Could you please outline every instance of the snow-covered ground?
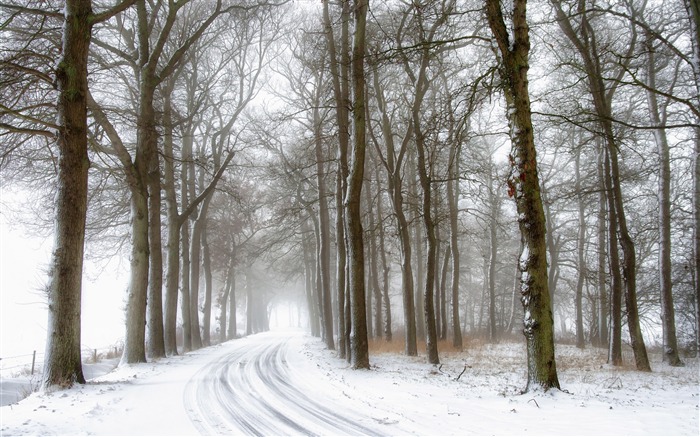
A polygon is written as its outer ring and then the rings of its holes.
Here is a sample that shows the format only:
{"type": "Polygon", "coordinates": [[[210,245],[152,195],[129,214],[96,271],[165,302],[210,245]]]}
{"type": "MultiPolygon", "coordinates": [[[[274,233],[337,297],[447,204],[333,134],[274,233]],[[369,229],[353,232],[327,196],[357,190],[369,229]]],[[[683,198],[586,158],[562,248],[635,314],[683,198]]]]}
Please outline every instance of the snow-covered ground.
{"type": "MultiPolygon", "coordinates": [[[[616,369],[605,365],[605,351],[590,349],[580,351],[572,346],[557,345],[557,362],[560,381],[566,392],[518,394],[525,382],[523,344],[468,344],[464,352],[441,352],[442,367],[426,364],[424,357],[408,357],[391,353],[371,354],[372,371],[353,370],[317,339],[302,333],[274,331],[233,341],[151,363],[119,367],[113,371],[93,379],[88,384],[49,393],[35,393],[23,400],[0,408],[0,435],[193,435],[224,431],[202,425],[196,410],[207,408],[194,393],[212,364],[270,344],[284,345],[277,356],[279,377],[275,383],[291,382],[318,404],[332,408],[358,422],[358,429],[370,429],[379,434],[400,435],[699,435],[700,380],[697,359],[687,359],[683,369],[664,366],[653,354],[653,373],[639,373],[630,368],[616,369]]],[[[228,372],[256,370],[245,363],[254,357],[244,356],[228,372]]],[[[274,400],[277,414],[286,410],[281,397],[274,400]]],[[[249,405],[229,405],[232,411],[244,410],[249,405]]],[[[270,388],[251,386],[250,390],[266,390],[270,388]]],[[[234,426],[225,433],[236,433],[234,426]]]]}

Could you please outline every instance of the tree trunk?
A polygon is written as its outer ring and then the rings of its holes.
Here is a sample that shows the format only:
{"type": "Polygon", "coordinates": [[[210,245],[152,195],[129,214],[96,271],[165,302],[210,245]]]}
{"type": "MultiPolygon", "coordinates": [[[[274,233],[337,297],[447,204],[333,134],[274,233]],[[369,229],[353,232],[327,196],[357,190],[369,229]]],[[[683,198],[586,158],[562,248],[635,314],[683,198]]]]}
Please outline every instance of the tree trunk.
{"type": "MultiPolygon", "coordinates": [[[[489,224],[489,246],[488,277],[488,288],[489,304],[488,309],[489,331],[489,338],[492,343],[496,343],[498,340],[498,334],[496,320],[496,268],[498,248],[496,223],[493,221],[489,224]]],[[[491,220],[495,220],[496,216],[493,216],[491,220]]]]}
{"type": "Polygon", "coordinates": [[[203,312],[202,335],[202,344],[205,348],[211,344],[210,334],[211,328],[212,296],[212,282],[211,255],[208,240],[208,234],[207,229],[208,220],[206,216],[199,218],[204,220],[201,239],[202,249],[202,261],[204,272],[205,294],[203,312]]]}
{"type": "Polygon", "coordinates": [[[439,310],[441,321],[439,336],[441,340],[447,339],[448,324],[447,309],[447,288],[448,274],[450,266],[451,248],[449,242],[444,251],[443,263],[441,269],[440,294],[439,304],[441,309],[439,310]]]}
{"type": "Polygon", "coordinates": [[[463,346],[462,334],[460,325],[459,304],[460,253],[458,235],[459,231],[458,224],[458,216],[459,182],[458,178],[459,172],[459,143],[452,148],[447,185],[447,196],[449,211],[450,237],[450,245],[452,261],[451,296],[452,317],[453,347],[457,348],[461,350],[463,346]]]}
{"type": "MultiPolygon", "coordinates": [[[[378,228],[379,248],[380,259],[382,270],[382,283],[381,298],[383,303],[384,313],[384,325],[383,329],[384,339],[388,342],[392,342],[392,320],[391,303],[389,293],[389,276],[390,268],[387,261],[386,251],[385,236],[383,223],[384,219],[381,195],[377,205],[377,214],[380,224],[378,228]]],[[[377,180],[380,180],[378,166],[376,172],[377,180]]]]}
{"type": "Polygon", "coordinates": [[[55,233],[48,290],[48,325],[42,386],[46,389],[56,385],[65,387],[76,383],[85,384],[81,358],[81,310],[82,274],[88,187],[87,96],[88,90],[87,69],[92,20],[91,0],[69,0],[65,3],[61,57],[56,65],[56,84],[59,94],[57,104],[57,144],[59,153],[55,224],[55,233]]]}
{"type": "Polygon", "coordinates": [[[330,70],[332,79],[335,104],[336,121],[338,126],[338,137],[335,200],[337,210],[335,223],[336,231],[337,261],[336,265],[338,318],[338,353],[340,358],[347,358],[349,348],[349,339],[345,334],[346,327],[345,312],[346,290],[347,249],[345,228],[346,226],[343,196],[347,188],[348,164],[348,151],[350,136],[349,116],[348,109],[350,105],[348,67],[349,69],[349,0],[343,0],[341,16],[341,52],[339,60],[327,1],[323,1],[323,16],[326,42],[330,60],[330,70]]]}
{"type": "MultiPolygon", "coordinates": [[[[420,223],[420,217],[416,205],[409,203],[410,221],[410,225],[412,229],[412,246],[415,252],[415,258],[414,263],[415,267],[415,289],[414,298],[416,333],[418,338],[425,338],[426,334],[426,326],[424,296],[421,290],[425,289],[426,274],[425,273],[425,265],[423,227],[420,223]]],[[[418,198],[417,180],[414,151],[409,149],[408,164],[408,179],[409,200],[418,198]]]]}
{"type": "Polygon", "coordinates": [[[487,182],[488,198],[490,210],[489,225],[489,250],[488,271],[489,321],[489,338],[492,343],[498,342],[498,333],[496,319],[496,279],[498,256],[498,236],[497,232],[498,222],[497,220],[501,213],[500,200],[497,195],[493,186],[495,181],[493,173],[493,163],[489,155],[487,182]]]}
{"type": "MultiPolygon", "coordinates": [[[[410,229],[404,211],[404,203],[402,189],[402,168],[408,145],[408,140],[412,134],[412,128],[406,133],[397,157],[390,121],[376,67],[373,69],[374,85],[377,102],[381,115],[381,127],[386,149],[387,185],[397,223],[400,247],[402,282],[402,298],[404,314],[405,352],[407,356],[417,356],[416,310],[414,304],[414,283],[412,267],[412,253],[410,229]]],[[[388,301],[387,292],[384,299],[388,301]]]]}
{"type": "MultiPolygon", "coordinates": [[[[656,93],[648,90],[647,99],[649,108],[650,124],[659,127],[653,131],[659,156],[659,178],[658,182],[659,214],[658,220],[659,234],[659,259],[658,263],[659,271],[661,311],[663,343],[663,361],[672,366],[679,366],[683,365],[678,352],[673,294],[671,248],[671,175],[669,146],[665,128],[666,116],[664,107],[662,118],[656,93]]],[[[651,90],[656,90],[656,58],[653,37],[647,34],[647,84],[651,90]]]]}
{"type": "MultiPolygon", "coordinates": [[[[229,313],[227,333],[227,339],[234,339],[238,337],[237,330],[237,311],[236,288],[236,274],[234,269],[231,273],[229,278],[230,282],[229,301],[229,313]]],[[[235,265],[235,261],[232,260],[232,265],[236,266],[235,265]]]]}
{"type": "MultiPolygon", "coordinates": [[[[693,252],[693,265],[695,273],[695,279],[694,283],[695,293],[695,324],[696,356],[700,356],[700,128],[694,128],[695,135],[694,148],[692,153],[693,171],[693,233],[694,237],[693,252]]],[[[689,20],[691,32],[691,43],[693,54],[691,58],[694,76],[695,90],[698,96],[700,96],[700,1],[696,0],[684,0],[689,20]]],[[[695,104],[700,106],[700,101],[695,98],[695,104]]]]}
{"type": "MultiPolygon", "coordinates": [[[[370,332],[373,332],[373,336],[382,337],[382,292],[379,281],[379,263],[378,246],[377,242],[378,238],[378,228],[382,226],[380,217],[375,221],[375,211],[373,205],[371,188],[366,190],[366,201],[368,210],[369,230],[369,242],[370,242],[368,262],[370,271],[371,285],[370,289],[372,293],[368,293],[368,301],[370,296],[374,296],[374,311],[373,315],[374,319],[373,328],[370,332]]],[[[380,192],[379,180],[377,180],[377,191],[380,192]]],[[[377,195],[377,202],[381,202],[381,196],[377,195]]],[[[367,315],[371,318],[372,314],[367,315]]]]}
{"type": "Polygon", "coordinates": [[[611,303],[610,312],[611,324],[610,345],[609,349],[608,362],[614,366],[622,366],[623,362],[622,357],[622,341],[621,337],[622,329],[622,281],[618,246],[617,213],[612,196],[612,182],[610,170],[610,161],[607,148],[601,153],[605,153],[604,164],[604,169],[605,189],[608,211],[608,235],[611,283],[611,303]]]}
{"type": "Polygon", "coordinates": [[[190,309],[190,331],[193,351],[199,349],[203,346],[199,318],[199,291],[201,279],[201,255],[203,230],[209,204],[211,197],[207,197],[203,203],[198,216],[193,226],[190,244],[190,309]]]}
{"type": "MultiPolygon", "coordinates": [[[[420,104],[414,103],[412,118],[414,126],[414,133],[416,142],[418,171],[420,182],[422,189],[423,221],[426,233],[427,243],[426,270],[424,297],[426,332],[426,350],[428,362],[432,364],[439,364],[439,358],[437,346],[437,335],[434,302],[434,291],[437,255],[436,250],[437,242],[435,234],[435,225],[432,214],[431,205],[431,180],[425,154],[425,143],[423,134],[420,128],[420,104]]],[[[422,101],[422,96],[416,96],[416,102],[422,101]]],[[[426,85],[422,90],[428,89],[426,85]]],[[[427,80],[424,75],[422,80],[427,80]]]]}
{"type": "Polygon", "coordinates": [[[305,290],[308,310],[309,324],[312,336],[321,337],[318,311],[316,303],[316,299],[314,291],[316,289],[315,282],[315,267],[312,245],[309,241],[312,231],[308,223],[308,218],[301,218],[301,232],[303,256],[304,268],[305,290]]]}
{"type": "Polygon", "coordinates": [[[583,199],[583,194],[581,190],[581,181],[580,166],[581,150],[580,146],[576,153],[575,164],[575,175],[576,179],[575,186],[575,190],[578,202],[578,221],[579,227],[577,243],[577,263],[578,267],[577,278],[575,293],[575,312],[576,316],[575,320],[576,328],[576,346],[584,349],[585,343],[583,321],[583,311],[582,307],[583,301],[583,289],[587,268],[585,262],[585,257],[584,248],[586,237],[585,207],[583,199]]]}
{"type": "Polygon", "coordinates": [[[163,143],[164,160],[163,187],[165,195],[167,234],[166,240],[165,311],[164,336],[165,350],[167,355],[178,355],[176,338],[177,324],[177,309],[180,268],[179,250],[180,246],[180,232],[181,222],[178,211],[175,183],[175,162],[173,138],[173,126],[171,94],[174,84],[170,81],[164,92],[163,119],[164,130],[163,143]]]}
{"type": "MultiPolygon", "coordinates": [[[[134,162],[134,171],[135,177],[130,183],[131,200],[131,266],[126,313],[126,332],[124,340],[124,352],[121,359],[122,363],[133,363],[146,362],[145,345],[145,336],[147,301],[147,292],[149,277],[149,241],[148,174],[150,163],[157,136],[155,125],[155,111],[153,105],[154,90],[145,77],[150,77],[153,73],[143,68],[140,88],[136,154],[134,162]]],[[[140,11],[146,7],[139,4],[140,15],[145,14],[140,11]]],[[[146,29],[140,29],[140,33],[144,33],[146,29]]],[[[140,17],[139,22],[146,19],[140,17]]],[[[148,38],[143,34],[140,38],[148,38]]],[[[145,24],[139,23],[140,28],[145,24]]]]}
{"type": "Polygon", "coordinates": [[[163,260],[161,226],[161,178],[159,156],[153,147],[149,160],[150,167],[148,176],[149,198],[149,232],[150,260],[147,307],[148,311],[148,354],[150,358],[160,358],[165,356],[163,308],[163,260]]]}
{"type": "MultiPolygon", "coordinates": [[[[331,350],[335,349],[333,326],[333,316],[331,300],[330,265],[330,221],[326,196],[325,179],[325,157],[323,152],[322,123],[319,108],[320,103],[313,108],[314,137],[316,164],[316,177],[318,192],[318,216],[319,230],[318,263],[320,276],[319,291],[322,304],[321,311],[321,318],[323,326],[323,338],[327,348],[331,350]]],[[[320,102],[320,94],[315,101],[320,102]]],[[[317,87],[320,93],[321,87],[317,87]]]]}
{"type": "Polygon", "coordinates": [[[510,194],[515,198],[522,244],[519,265],[521,274],[520,289],[524,311],[524,332],[527,344],[528,378],[526,390],[559,388],[554,351],[553,320],[548,289],[544,215],[540,192],[530,106],[527,76],[529,51],[530,47],[526,14],[527,0],[514,0],[512,12],[513,34],[509,35],[499,0],[486,0],[487,15],[490,27],[499,49],[501,63],[499,70],[504,85],[512,143],[510,158],[511,162],[511,172],[508,182],[510,194]]]}
{"type": "Polygon", "coordinates": [[[246,336],[248,336],[258,332],[256,328],[257,322],[255,319],[257,310],[257,306],[255,300],[253,292],[251,272],[250,273],[251,266],[246,266],[245,272],[246,302],[246,336]]]}
{"type": "Polygon", "coordinates": [[[608,322],[610,314],[610,309],[607,296],[606,286],[606,273],[607,257],[606,232],[608,228],[606,224],[606,202],[607,196],[605,180],[605,174],[604,153],[601,146],[597,154],[597,169],[599,180],[598,185],[600,189],[598,197],[598,213],[597,217],[598,229],[597,245],[598,253],[598,263],[597,285],[600,305],[599,303],[598,325],[599,327],[599,346],[607,348],[610,347],[608,322]]]}
{"type": "Polygon", "coordinates": [[[228,336],[228,310],[229,298],[234,285],[233,283],[235,275],[235,255],[232,254],[230,258],[226,272],[225,281],[220,302],[219,331],[220,337],[219,339],[221,343],[233,338],[228,336]]]}
{"type": "MultiPolygon", "coordinates": [[[[181,274],[181,310],[183,321],[183,350],[186,352],[192,350],[191,317],[190,274],[191,270],[190,249],[190,217],[185,217],[180,225],[181,235],[181,264],[180,268],[181,274]]],[[[181,195],[182,209],[187,208],[190,200],[193,182],[194,174],[194,160],[192,154],[192,146],[193,140],[191,131],[188,131],[183,137],[181,179],[180,183],[181,187],[181,195]]]]}
{"type": "Polygon", "coordinates": [[[366,50],[365,46],[366,18],[368,6],[368,0],[355,0],[355,28],[352,59],[354,138],[353,156],[345,202],[347,214],[347,225],[349,245],[349,260],[350,266],[349,275],[352,323],[351,342],[351,361],[353,368],[369,368],[369,361],[365,304],[364,263],[364,247],[361,208],[361,193],[364,173],[366,142],[365,97],[366,86],[365,81],[364,66],[366,50]]]}

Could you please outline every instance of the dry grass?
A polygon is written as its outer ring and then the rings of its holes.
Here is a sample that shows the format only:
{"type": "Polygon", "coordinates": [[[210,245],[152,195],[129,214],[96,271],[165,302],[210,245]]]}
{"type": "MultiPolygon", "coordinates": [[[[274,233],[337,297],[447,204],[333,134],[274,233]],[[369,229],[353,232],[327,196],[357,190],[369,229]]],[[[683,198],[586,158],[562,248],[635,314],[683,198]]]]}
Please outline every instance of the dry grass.
{"type": "MultiPolygon", "coordinates": [[[[454,346],[451,338],[438,341],[438,350],[441,356],[444,355],[449,356],[461,354],[467,350],[480,349],[489,343],[488,338],[474,337],[463,337],[463,347],[459,348],[454,346]]],[[[369,339],[369,350],[370,354],[403,354],[405,350],[404,334],[401,332],[396,332],[390,342],[380,338],[373,338],[369,339]]],[[[422,356],[426,355],[426,342],[423,338],[417,341],[417,347],[418,355],[422,356]]]]}

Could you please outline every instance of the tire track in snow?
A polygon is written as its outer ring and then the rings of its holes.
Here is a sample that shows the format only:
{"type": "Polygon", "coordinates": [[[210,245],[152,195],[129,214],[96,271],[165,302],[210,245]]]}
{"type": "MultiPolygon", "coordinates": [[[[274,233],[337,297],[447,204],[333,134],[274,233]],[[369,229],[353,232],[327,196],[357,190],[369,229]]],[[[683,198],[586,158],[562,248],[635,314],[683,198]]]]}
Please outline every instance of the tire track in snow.
{"type": "Polygon", "coordinates": [[[234,349],[209,363],[197,372],[186,385],[184,397],[185,406],[192,422],[201,434],[293,435],[382,435],[382,431],[367,427],[358,422],[366,418],[354,415],[343,406],[335,405],[330,399],[317,399],[318,393],[310,393],[301,382],[306,377],[288,363],[287,359],[291,336],[263,335],[249,337],[247,342],[234,343],[234,349]]]}

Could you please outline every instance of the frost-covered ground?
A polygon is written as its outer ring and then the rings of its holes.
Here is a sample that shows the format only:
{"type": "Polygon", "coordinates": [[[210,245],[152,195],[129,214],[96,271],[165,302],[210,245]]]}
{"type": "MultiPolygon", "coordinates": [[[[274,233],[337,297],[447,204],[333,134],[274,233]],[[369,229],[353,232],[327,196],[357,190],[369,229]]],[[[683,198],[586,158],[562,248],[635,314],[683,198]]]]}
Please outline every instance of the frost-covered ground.
{"type": "MultiPolygon", "coordinates": [[[[593,349],[579,350],[572,346],[557,345],[557,361],[560,381],[566,392],[518,394],[525,381],[523,344],[484,345],[472,343],[462,352],[441,352],[442,367],[426,364],[424,357],[408,357],[391,353],[374,353],[371,357],[372,371],[354,371],[318,340],[300,332],[269,332],[151,363],[120,367],[81,386],[50,393],[35,393],[22,401],[0,408],[0,435],[194,435],[202,429],[186,406],[195,401],[186,389],[204,366],[237,350],[251,349],[267,342],[282,342],[286,350],[282,363],[291,378],[315,399],[348,411],[364,426],[384,434],[403,435],[699,435],[700,384],[697,359],[687,359],[684,368],[671,368],[660,363],[658,356],[652,355],[654,373],[639,373],[630,368],[614,369],[605,364],[605,352],[593,349]]],[[[233,410],[246,405],[230,405],[233,410]]]]}

